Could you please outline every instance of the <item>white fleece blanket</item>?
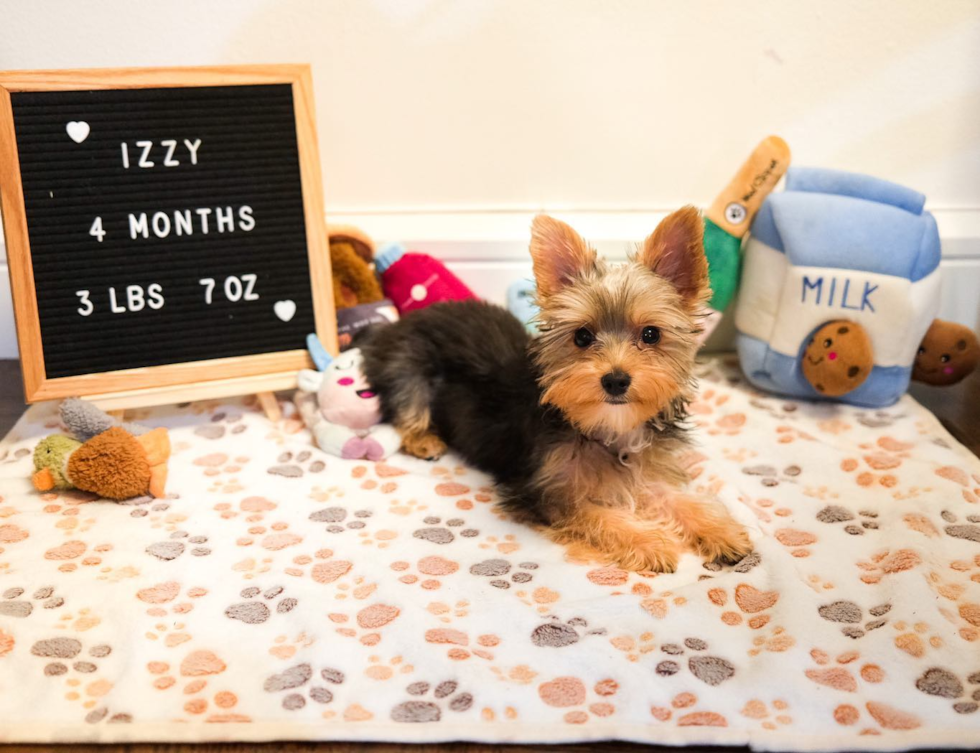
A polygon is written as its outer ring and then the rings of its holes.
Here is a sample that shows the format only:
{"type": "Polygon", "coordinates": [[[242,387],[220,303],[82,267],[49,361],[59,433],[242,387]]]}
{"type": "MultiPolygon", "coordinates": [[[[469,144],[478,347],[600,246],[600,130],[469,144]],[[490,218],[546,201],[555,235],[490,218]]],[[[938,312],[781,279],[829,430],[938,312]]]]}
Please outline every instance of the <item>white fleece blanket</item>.
{"type": "Polygon", "coordinates": [[[450,458],[431,464],[398,455],[380,464],[344,461],[319,452],[294,418],[272,425],[249,400],[140,411],[133,418],[172,430],[170,498],[114,504],[80,493],[38,494],[29,483],[32,447],[57,427],[54,405],[32,407],[0,447],[0,742],[327,739],[414,741],[565,742],[610,738],[670,744],[705,743],[748,744],[757,749],[893,749],[980,745],[980,464],[908,396],[888,410],[874,412],[765,397],[747,388],[731,365],[711,364],[693,411],[699,446],[693,457],[698,491],[716,495],[749,527],[757,551],[734,568],[707,564],[688,554],[677,574],[648,577],[566,559],[561,548],[496,514],[488,480],[450,458]]]}

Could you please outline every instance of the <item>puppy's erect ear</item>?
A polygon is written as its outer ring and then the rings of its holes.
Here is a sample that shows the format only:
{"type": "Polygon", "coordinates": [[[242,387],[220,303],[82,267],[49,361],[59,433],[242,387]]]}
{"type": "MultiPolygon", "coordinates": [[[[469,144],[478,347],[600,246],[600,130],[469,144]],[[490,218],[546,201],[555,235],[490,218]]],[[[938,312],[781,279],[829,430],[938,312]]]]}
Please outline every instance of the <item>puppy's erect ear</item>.
{"type": "Polygon", "coordinates": [[[581,274],[594,266],[596,261],[596,252],[567,224],[546,215],[538,215],[533,220],[530,250],[539,298],[546,298],[558,292],[577,278],[581,274]]]}
{"type": "Polygon", "coordinates": [[[703,221],[697,209],[691,205],[669,214],[645,241],[640,256],[640,262],[673,284],[688,306],[696,305],[708,291],[708,268],[703,246],[703,221]]]}

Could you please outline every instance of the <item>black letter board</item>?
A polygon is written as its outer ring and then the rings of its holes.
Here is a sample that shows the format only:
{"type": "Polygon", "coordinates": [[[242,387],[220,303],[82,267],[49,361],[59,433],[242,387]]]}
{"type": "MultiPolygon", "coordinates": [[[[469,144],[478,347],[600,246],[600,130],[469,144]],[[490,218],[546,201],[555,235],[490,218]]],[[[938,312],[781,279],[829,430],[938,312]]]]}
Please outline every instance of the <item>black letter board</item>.
{"type": "Polygon", "coordinates": [[[38,86],[46,77],[38,72],[33,86],[23,84],[24,74],[0,74],[0,85],[7,94],[7,114],[0,100],[0,142],[13,137],[18,171],[6,169],[12,145],[0,145],[5,224],[22,357],[40,356],[41,375],[33,381],[25,360],[24,371],[29,400],[72,394],[106,394],[277,373],[276,389],[286,374],[306,365],[305,338],[312,331],[332,340],[329,262],[326,256],[319,174],[308,104],[298,108],[306,68],[285,66],[273,68],[171,71],[168,83],[155,85],[168,71],[132,71],[120,89],[120,72],[82,73],[76,86],[38,86]],[[24,345],[33,307],[40,350],[24,345]],[[226,83],[227,73],[237,71],[259,81],[226,83]],[[29,291],[19,284],[22,263],[33,278],[29,291]],[[283,81],[265,83],[257,73],[272,70],[283,81]]]}

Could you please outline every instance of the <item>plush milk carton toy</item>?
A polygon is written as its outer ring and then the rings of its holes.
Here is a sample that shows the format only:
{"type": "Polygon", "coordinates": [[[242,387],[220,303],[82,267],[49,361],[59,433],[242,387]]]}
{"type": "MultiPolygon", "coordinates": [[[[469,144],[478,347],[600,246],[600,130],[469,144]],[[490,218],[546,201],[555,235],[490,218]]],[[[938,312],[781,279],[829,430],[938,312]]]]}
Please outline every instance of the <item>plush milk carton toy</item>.
{"type": "Polygon", "coordinates": [[[737,346],[743,371],[755,387],[798,398],[833,399],[864,407],[882,407],[894,403],[907,389],[918,350],[940,303],[940,242],[934,217],[923,209],[925,196],[904,187],[867,176],[825,169],[789,168],[786,177],[786,190],[768,197],[755,218],[747,246],[735,323],[739,333],[737,346]]]}

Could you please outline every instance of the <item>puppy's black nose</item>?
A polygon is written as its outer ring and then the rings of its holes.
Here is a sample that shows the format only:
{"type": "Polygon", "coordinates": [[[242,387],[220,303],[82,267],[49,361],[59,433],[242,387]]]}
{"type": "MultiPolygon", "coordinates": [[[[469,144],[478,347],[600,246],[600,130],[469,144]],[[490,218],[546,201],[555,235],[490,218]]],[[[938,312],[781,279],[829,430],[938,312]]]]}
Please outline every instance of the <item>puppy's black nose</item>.
{"type": "Polygon", "coordinates": [[[605,392],[612,397],[618,397],[624,395],[627,391],[631,383],[631,378],[629,374],[623,371],[617,369],[604,375],[601,379],[601,384],[605,392]]]}

